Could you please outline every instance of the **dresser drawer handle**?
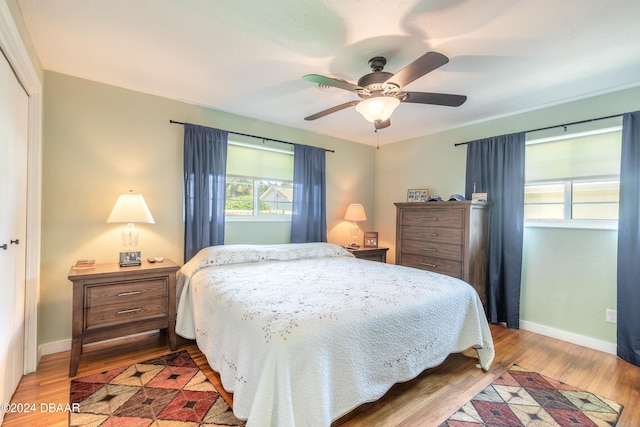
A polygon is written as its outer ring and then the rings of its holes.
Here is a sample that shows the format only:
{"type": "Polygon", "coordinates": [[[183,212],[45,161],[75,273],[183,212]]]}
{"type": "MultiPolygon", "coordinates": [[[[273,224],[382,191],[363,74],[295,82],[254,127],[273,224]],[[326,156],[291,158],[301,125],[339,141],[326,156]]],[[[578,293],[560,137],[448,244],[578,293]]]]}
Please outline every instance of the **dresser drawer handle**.
{"type": "Polygon", "coordinates": [[[435,248],[424,248],[423,251],[432,252],[437,252],[439,251],[435,248]]]}
{"type": "Polygon", "coordinates": [[[429,233],[425,235],[429,236],[436,237],[439,235],[436,233],[429,233]]]}
{"type": "Polygon", "coordinates": [[[433,264],[420,262],[419,264],[425,266],[431,267],[433,268],[437,268],[438,266],[437,264],[433,264]]]}
{"type": "Polygon", "coordinates": [[[425,220],[430,221],[437,221],[440,219],[437,217],[428,217],[426,218],[425,219],[425,220]]]}
{"type": "Polygon", "coordinates": [[[128,314],[138,312],[142,310],[139,308],[134,308],[136,309],[131,309],[119,311],[118,310],[117,315],[126,314],[128,314]]]}
{"type": "Polygon", "coordinates": [[[118,297],[127,296],[135,295],[140,294],[143,292],[141,291],[129,291],[131,292],[126,292],[118,293],[117,295],[118,297]]]}

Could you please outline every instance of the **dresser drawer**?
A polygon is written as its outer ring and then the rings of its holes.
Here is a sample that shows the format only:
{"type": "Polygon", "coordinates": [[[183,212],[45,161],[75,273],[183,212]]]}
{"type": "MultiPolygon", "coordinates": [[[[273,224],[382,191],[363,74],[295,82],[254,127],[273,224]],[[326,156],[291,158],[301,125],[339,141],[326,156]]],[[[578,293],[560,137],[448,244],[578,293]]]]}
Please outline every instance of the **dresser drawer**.
{"type": "Polygon", "coordinates": [[[418,241],[441,242],[453,244],[462,245],[464,238],[463,228],[449,228],[434,226],[406,226],[402,228],[401,236],[403,241],[418,241]]]}
{"type": "Polygon", "coordinates": [[[85,329],[88,330],[95,328],[115,325],[126,324],[130,322],[137,321],[159,317],[166,317],[168,313],[167,300],[164,296],[154,298],[146,298],[143,300],[137,298],[130,301],[115,304],[90,307],[86,309],[85,329]]]}
{"type": "Polygon", "coordinates": [[[462,263],[457,261],[446,260],[433,257],[421,256],[402,252],[402,265],[415,268],[436,272],[458,278],[462,278],[462,263]]]}
{"type": "Polygon", "coordinates": [[[406,240],[402,248],[403,254],[411,254],[455,261],[462,261],[463,257],[463,247],[459,245],[444,243],[423,241],[411,240],[406,240]]]}
{"type": "MultiPolygon", "coordinates": [[[[463,228],[463,223],[464,213],[463,209],[438,209],[418,210],[406,209],[402,214],[402,227],[418,225],[423,226],[450,227],[457,228],[463,228]]],[[[439,202],[430,202],[434,204],[439,202]]]]}
{"type": "Polygon", "coordinates": [[[168,291],[168,284],[166,278],[159,278],[134,281],[129,281],[125,283],[105,285],[87,286],[86,293],[86,307],[94,307],[106,305],[125,303],[126,304],[135,304],[139,301],[145,301],[154,298],[166,296],[168,291]]]}

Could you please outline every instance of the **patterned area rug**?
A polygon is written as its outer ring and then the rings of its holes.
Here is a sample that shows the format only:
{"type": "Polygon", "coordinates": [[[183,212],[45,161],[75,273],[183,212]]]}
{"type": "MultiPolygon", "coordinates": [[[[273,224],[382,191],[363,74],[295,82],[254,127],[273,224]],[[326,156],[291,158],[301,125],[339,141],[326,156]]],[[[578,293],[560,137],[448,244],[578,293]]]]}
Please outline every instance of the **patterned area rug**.
{"type": "Polygon", "coordinates": [[[245,424],[236,418],[227,404],[187,352],[182,351],[143,362],[72,380],[70,392],[70,403],[80,403],[80,413],[70,413],[69,426],[124,426],[128,427],[159,426],[240,426],[245,424]]]}
{"type": "Polygon", "coordinates": [[[616,426],[623,407],[615,402],[544,376],[534,372],[529,372],[515,364],[499,378],[477,395],[445,421],[440,427],[468,427],[489,426],[512,427],[575,427],[579,426],[600,427],[616,426]]]}

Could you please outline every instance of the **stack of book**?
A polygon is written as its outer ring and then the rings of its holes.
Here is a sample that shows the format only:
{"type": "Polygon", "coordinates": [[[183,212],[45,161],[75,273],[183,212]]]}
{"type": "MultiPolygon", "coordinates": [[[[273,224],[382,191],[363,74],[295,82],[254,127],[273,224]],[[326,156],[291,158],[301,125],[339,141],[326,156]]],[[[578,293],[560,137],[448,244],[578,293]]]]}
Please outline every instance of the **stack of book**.
{"type": "Polygon", "coordinates": [[[95,266],[95,260],[91,259],[80,259],[82,260],[78,260],[73,268],[76,269],[87,269],[94,268],[95,266]]]}

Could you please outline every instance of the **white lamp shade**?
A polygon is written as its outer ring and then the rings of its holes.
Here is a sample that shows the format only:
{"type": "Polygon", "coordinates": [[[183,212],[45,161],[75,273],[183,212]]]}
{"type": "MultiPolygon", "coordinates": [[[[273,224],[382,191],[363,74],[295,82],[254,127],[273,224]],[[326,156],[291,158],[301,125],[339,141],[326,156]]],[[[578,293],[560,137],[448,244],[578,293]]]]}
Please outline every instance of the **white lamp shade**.
{"type": "Polygon", "coordinates": [[[140,194],[135,194],[130,191],[129,193],[120,195],[117,200],[107,220],[107,223],[156,223],[149,210],[142,195],[140,194]]]}
{"type": "Polygon", "coordinates": [[[344,219],[350,221],[366,221],[366,215],[363,204],[357,204],[353,203],[348,206],[344,219]]]}
{"type": "Polygon", "coordinates": [[[373,123],[377,121],[384,121],[390,118],[396,107],[400,104],[400,100],[398,98],[390,96],[379,96],[363,100],[355,106],[356,111],[363,115],[366,120],[373,123]]]}

